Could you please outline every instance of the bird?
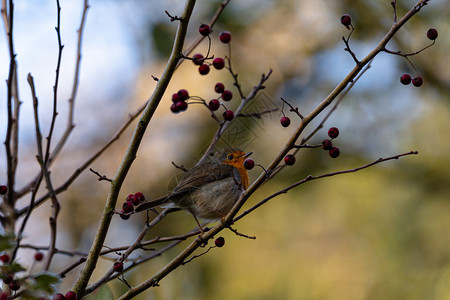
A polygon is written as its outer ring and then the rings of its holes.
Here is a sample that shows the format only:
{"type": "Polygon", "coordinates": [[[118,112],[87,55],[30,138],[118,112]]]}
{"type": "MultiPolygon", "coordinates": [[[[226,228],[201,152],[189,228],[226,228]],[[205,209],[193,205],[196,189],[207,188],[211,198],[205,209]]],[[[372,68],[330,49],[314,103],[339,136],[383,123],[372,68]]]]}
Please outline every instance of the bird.
{"type": "Polygon", "coordinates": [[[135,212],[139,212],[153,208],[157,206],[162,206],[166,208],[183,209],[191,213],[194,217],[201,231],[203,231],[198,219],[201,219],[209,223],[223,219],[237,201],[242,191],[247,189],[249,185],[249,179],[247,170],[244,166],[244,162],[253,152],[246,153],[237,148],[228,147],[222,149],[209,157],[203,162],[187,171],[178,184],[171,193],[162,197],[145,202],[135,208],[135,212]]]}

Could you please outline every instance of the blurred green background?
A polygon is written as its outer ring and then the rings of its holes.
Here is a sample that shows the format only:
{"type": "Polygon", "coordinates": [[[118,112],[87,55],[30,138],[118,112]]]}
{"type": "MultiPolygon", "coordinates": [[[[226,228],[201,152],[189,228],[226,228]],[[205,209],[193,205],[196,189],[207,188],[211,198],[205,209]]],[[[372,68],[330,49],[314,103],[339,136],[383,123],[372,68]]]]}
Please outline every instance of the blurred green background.
{"type": "MultiPolygon", "coordinates": [[[[336,125],[342,134],[334,142],[341,150],[341,157],[332,159],[321,149],[305,149],[299,152],[296,165],[284,170],[250,198],[245,208],[249,208],[265,197],[307,176],[353,168],[386,157],[412,150],[420,151],[418,155],[387,162],[356,173],[310,182],[274,199],[234,225],[242,233],[257,236],[256,240],[241,238],[228,231],[222,232],[227,244],[178,269],[160,282],[160,287],[148,291],[135,299],[450,299],[450,143],[448,138],[450,69],[447,51],[449,47],[449,6],[447,1],[432,1],[405,26],[388,45],[388,49],[414,52],[429,44],[426,33],[431,26],[440,32],[435,46],[410,59],[425,82],[421,88],[400,85],[399,78],[404,72],[416,75],[404,58],[385,54],[378,55],[366,73],[310,143],[318,145],[326,136],[326,129],[336,125]]],[[[246,93],[258,82],[261,74],[273,68],[273,73],[264,90],[247,111],[252,112],[282,106],[281,96],[306,115],[341,81],[353,66],[353,60],[345,50],[341,37],[349,33],[338,21],[345,12],[352,16],[355,28],[350,45],[360,59],[375,46],[392,24],[392,9],[390,1],[268,1],[248,1],[232,1],[220,17],[212,35],[212,54],[221,57],[227,55],[227,48],[218,42],[217,36],[223,29],[232,32],[232,64],[246,93]]],[[[163,12],[166,8],[173,16],[181,13],[182,1],[135,1],[124,4],[119,1],[100,1],[92,4],[88,19],[80,91],[76,131],[52,171],[56,182],[63,182],[74,168],[108,139],[135,109],[148,98],[155,85],[150,75],[160,76],[169,52],[176,27],[163,12]],[[106,59],[117,74],[108,78],[109,68],[104,69],[98,84],[90,79],[85,68],[101,69],[90,56],[95,56],[95,43],[110,26],[118,28],[117,35],[112,37],[112,48],[127,46],[124,55],[106,59]],[[101,21],[102,10],[113,7],[119,13],[120,25],[110,25],[105,21],[93,31],[92,23],[101,21]]],[[[184,113],[170,114],[171,94],[182,88],[207,100],[214,97],[213,85],[220,80],[231,89],[233,80],[227,71],[212,70],[208,76],[201,76],[192,62],[184,62],[176,73],[151,123],[136,160],[122,189],[122,197],[140,190],[149,198],[160,196],[171,189],[180,175],[170,161],[191,167],[208,144],[217,127],[204,107],[193,105],[184,113]]],[[[88,251],[107,195],[108,184],[97,181],[93,174],[85,172],[61,198],[62,207],[59,248],[88,251]]],[[[284,111],[294,122],[286,129],[279,126],[280,110],[259,120],[251,119],[240,120],[224,141],[254,152],[253,159],[265,167],[280,150],[300,120],[285,107],[284,111]]],[[[144,216],[134,216],[128,221],[114,219],[107,243],[111,247],[131,243],[143,226],[144,216]]],[[[183,234],[196,225],[187,213],[174,213],[150,232],[148,237],[183,234]]],[[[92,168],[112,178],[126,149],[132,128],[92,168]]],[[[130,284],[136,285],[152,275],[184,248],[185,243],[125,275],[130,284]]],[[[198,37],[198,25],[209,21],[221,1],[198,1],[190,25],[187,46],[198,37]]],[[[49,204],[38,209],[29,232],[29,241],[46,245],[48,232],[49,204]]],[[[34,142],[30,139],[22,150],[24,162],[33,161],[34,142]]],[[[116,298],[128,288],[116,279],[108,285],[116,298]]],[[[413,5],[415,1],[397,1],[399,16],[413,5]]],[[[99,277],[111,264],[112,260],[101,260],[95,274],[99,277]]],[[[60,288],[67,290],[78,273],[75,269],[60,288]]],[[[59,272],[68,260],[59,256],[53,270],[59,272]]],[[[205,40],[193,53],[205,53],[208,45],[205,40]]],[[[37,165],[22,170],[24,181],[37,165]]],[[[254,179],[262,172],[256,167],[249,175],[254,179]]],[[[316,122],[307,127],[306,136],[317,126],[316,122]]],[[[236,96],[229,104],[231,108],[238,107],[236,96]]],[[[108,56],[107,51],[100,51],[100,55],[108,56]]]]}

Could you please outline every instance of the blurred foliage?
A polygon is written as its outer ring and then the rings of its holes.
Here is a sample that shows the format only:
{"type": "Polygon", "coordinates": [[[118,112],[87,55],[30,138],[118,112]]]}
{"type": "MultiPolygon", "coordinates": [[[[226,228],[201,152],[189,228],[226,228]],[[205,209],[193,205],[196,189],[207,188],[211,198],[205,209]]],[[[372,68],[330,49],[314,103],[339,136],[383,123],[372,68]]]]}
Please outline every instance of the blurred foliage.
{"type": "MultiPolygon", "coordinates": [[[[410,58],[426,83],[419,89],[399,84],[399,77],[404,72],[415,73],[403,58],[382,54],[375,59],[372,66],[325,125],[340,127],[341,135],[335,142],[341,149],[342,156],[333,160],[323,150],[302,149],[295,166],[286,169],[251,197],[245,208],[310,174],[314,175],[360,166],[378,158],[418,149],[419,155],[388,162],[357,173],[311,182],[273,200],[233,226],[241,232],[258,237],[255,241],[238,237],[228,231],[223,232],[226,244],[182,267],[163,280],[158,288],[149,290],[135,299],[449,299],[450,273],[450,198],[449,182],[450,144],[448,137],[450,78],[447,50],[449,46],[449,9],[444,0],[431,2],[402,29],[389,45],[389,49],[413,52],[429,44],[425,34],[429,27],[436,27],[440,34],[435,46],[410,58]]],[[[232,1],[214,27],[212,53],[218,56],[227,56],[227,48],[217,42],[217,35],[224,29],[232,32],[232,63],[246,94],[259,80],[260,76],[271,68],[274,72],[264,91],[248,109],[249,113],[282,106],[279,97],[284,97],[305,114],[319,103],[353,66],[353,61],[344,48],[341,37],[349,33],[339,22],[340,15],[350,13],[356,28],[350,44],[360,59],[380,40],[392,22],[392,8],[389,1],[263,1],[247,1],[232,1]]],[[[221,81],[231,88],[234,82],[226,71],[212,70],[208,76],[200,76],[192,63],[188,61],[181,65],[169,87],[166,95],[152,121],[137,158],[122,189],[122,197],[140,190],[149,198],[163,195],[175,185],[182,172],[172,166],[171,161],[190,168],[208,144],[217,127],[203,106],[191,104],[186,112],[176,115],[170,114],[170,95],[181,88],[187,88],[191,94],[209,99],[215,96],[214,83],[221,81]]],[[[92,174],[85,173],[62,198],[61,227],[65,233],[63,246],[88,251],[109,187],[92,174]]],[[[129,18],[143,18],[146,22],[145,29],[136,32],[136,54],[143,57],[142,72],[136,75],[135,95],[128,105],[134,108],[147,99],[155,85],[149,74],[160,75],[170,48],[176,24],[161,18],[147,20],[145,12],[155,8],[148,1],[136,0],[137,12],[129,18]],[[151,56],[143,45],[153,45],[151,56]]],[[[294,124],[285,129],[279,125],[280,111],[260,119],[239,120],[237,128],[223,140],[254,152],[253,157],[258,164],[267,165],[286,141],[298,120],[284,107],[294,124]]],[[[146,216],[133,216],[128,222],[115,217],[106,243],[109,247],[132,243],[142,226],[146,216]]],[[[183,234],[196,224],[189,214],[175,212],[149,233],[149,237],[183,234]]],[[[91,167],[111,178],[126,149],[132,129],[91,167]]],[[[136,285],[152,275],[183,248],[178,247],[126,275],[131,285],[136,285]]],[[[197,25],[208,21],[220,1],[198,1],[187,44],[198,38],[197,25]]],[[[64,153],[60,160],[77,161],[104,143],[100,139],[97,145],[64,153]]],[[[116,296],[128,288],[122,283],[115,280],[91,299],[102,299],[112,293],[116,296]]],[[[176,16],[179,2],[167,1],[158,7],[176,16]]],[[[47,222],[49,206],[44,206],[34,222],[47,222]]],[[[95,276],[111,266],[112,260],[100,260],[95,276]]],[[[398,1],[401,16],[415,1],[398,1]]],[[[322,129],[309,143],[317,144],[327,136],[322,129]]],[[[106,125],[102,130],[106,137],[115,130],[106,125]]],[[[79,272],[75,270],[69,274],[65,289],[70,289],[70,278],[79,272]]],[[[65,171],[54,171],[54,178],[66,177],[65,171]]],[[[195,52],[206,53],[206,40],[195,52]]],[[[256,168],[249,174],[253,179],[262,172],[256,168]]],[[[237,107],[237,97],[226,106],[237,107]]],[[[312,124],[306,135],[318,125],[312,124]]],[[[99,118],[112,119],[100,114],[99,118]]],[[[61,259],[59,267],[67,261],[61,259]]]]}

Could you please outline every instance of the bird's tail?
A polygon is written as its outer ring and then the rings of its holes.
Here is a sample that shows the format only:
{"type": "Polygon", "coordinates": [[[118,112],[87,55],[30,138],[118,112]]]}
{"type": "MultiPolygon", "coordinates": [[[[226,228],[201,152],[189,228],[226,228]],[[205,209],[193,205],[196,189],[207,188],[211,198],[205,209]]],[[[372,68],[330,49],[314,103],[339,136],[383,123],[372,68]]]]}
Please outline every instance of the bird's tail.
{"type": "Polygon", "coordinates": [[[135,212],[140,212],[154,207],[159,206],[167,202],[168,199],[167,196],[166,196],[159,198],[148,201],[141,204],[135,208],[135,212]]]}

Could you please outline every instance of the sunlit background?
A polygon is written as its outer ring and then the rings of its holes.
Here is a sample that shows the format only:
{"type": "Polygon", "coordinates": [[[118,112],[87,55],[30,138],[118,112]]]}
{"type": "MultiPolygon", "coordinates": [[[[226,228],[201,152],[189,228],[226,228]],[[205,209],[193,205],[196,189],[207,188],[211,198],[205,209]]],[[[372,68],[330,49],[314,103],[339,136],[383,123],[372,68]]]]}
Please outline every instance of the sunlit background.
{"type": "MultiPolygon", "coordinates": [[[[377,56],[368,70],[310,143],[319,144],[326,136],[326,129],[336,125],[342,134],[334,142],[341,150],[341,156],[333,160],[321,149],[304,149],[299,154],[295,165],[284,170],[249,199],[246,209],[269,195],[307,176],[353,168],[379,159],[416,149],[420,154],[384,163],[359,172],[309,183],[274,199],[234,225],[240,232],[258,237],[252,241],[223,230],[226,244],[176,270],[160,283],[160,287],[149,290],[135,299],[450,299],[450,173],[449,110],[450,64],[448,59],[450,6],[446,0],[434,0],[398,32],[388,49],[414,52],[429,44],[426,33],[431,26],[439,30],[437,44],[411,59],[424,81],[423,87],[404,86],[399,81],[401,74],[415,72],[403,58],[386,54],[377,56]]],[[[310,0],[256,1],[231,1],[212,32],[212,54],[223,58],[229,51],[217,38],[222,29],[232,32],[232,63],[246,94],[258,83],[262,73],[274,70],[262,93],[249,108],[248,112],[282,107],[281,96],[306,115],[343,79],[354,64],[342,41],[342,36],[349,33],[339,22],[341,14],[351,14],[355,28],[350,44],[359,59],[364,57],[379,41],[391,26],[393,16],[390,1],[338,1],[310,0]]],[[[160,77],[170,51],[176,27],[165,14],[180,15],[184,1],[101,0],[90,3],[83,43],[80,85],[76,101],[75,128],[65,149],[51,169],[55,187],[61,185],[80,164],[109,140],[118,129],[150,96],[156,84],[151,75],[160,77]]],[[[182,88],[207,100],[215,96],[214,85],[219,80],[232,89],[232,78],[226,70],[211,69],[209,76],[201,76],[192,62],[186,61],[177,71],[148,129],[136,159],[123,187],[117,209],[128,194],[141,191],[149,198],[161,196],[173,187],[181,172],[173,167],[171,161],[191,167],[210,141],[218,126],[202,105],[190,105],[186,112],[175,114],[170,113],[171,94],[182,88]]],[[[38,173],[31,95],[25,76],[30,72],[35,80],[43,133],[47,133],[50,125],[57,53],[56,6],[54,2],[16,1],[14,36],[18,63],[21,106],[19,167],[16,188],[24,186],[38,173]]],[[[108,191],[108,183],[98,181],[93,173],[86,171],[59,198],[62,208],[59,220],[57,248],[65,250],[89,251],[108,191]]],[[[261,119],[240,119],[234,135],[225,135],[225,142],[254,152],[253,159],[265,167],[281,149],[299,122],[299,118],[284,107],[293,124],[287,128],[279,126],[280,110],[261,119]]],[[[58,101],[56,140],[65,131],[74,71],[77,33],[82,10],[82,1],[66,0],[61,3],[61,36],[64,45],[58,101]]],[[[134,216],[125,222],[116,216],[105,244],[110,247],[131,244],[144,225],[144,216],[134,216]]],[[[37,209],[27,227],[24,243],[48,246],[50,206],[48,202],[37,209]]],[[[98,172],[112,178],[124,154],[134,125],[91,167],[98,172]]],[[[183,234],[196,226],[190,214],[175,212],[149,233],[148,237],[183,234]]],[[[125,275],[130,285],[136,285],[151,276],[185,247],[185,243],[125,275]]],[[[185,46],[198,39],[197,25],[209,22],[221,1],[197,1],[185,46]]],[[[8,79],[9,59],[5,34],[0,39],[0,79],[8,79]]],[[[6,83],[0,86],[1,141],[6,138],[6,83]]],[[[116,279],[108,284],[114,299],[128,288],[116,279]]],[[[74,259],[57,255],[52,271],[59,272],[74,259]]],[[[99,278],[116,258],[100,260],[93,279],[99,278]]],[[[69,290],[80,270],[74,269],[59,288],[63,291],[69,290]]],[[[1,146],[0,183],[6,182],[5,149],[1,146]]],[[[31,265],[33,252],[25,249],[20,254],[20,262],[31,265]]],[[[400,15],[416,2],[398,0],[400,15]]],[[[194,52],[206,54],[208,45],[206,39],[194,52]]],[[[324,114],[305,131],[307,136],[323,118],[324,114]]],[[[252,180],[262,172],[258,167],[249,172],[252,180]]],[[[27,194],[17,206],[22,207],[30,201],[27,194]]],[[[228,105],[237,108],[237,96],[228,105]]]]}

